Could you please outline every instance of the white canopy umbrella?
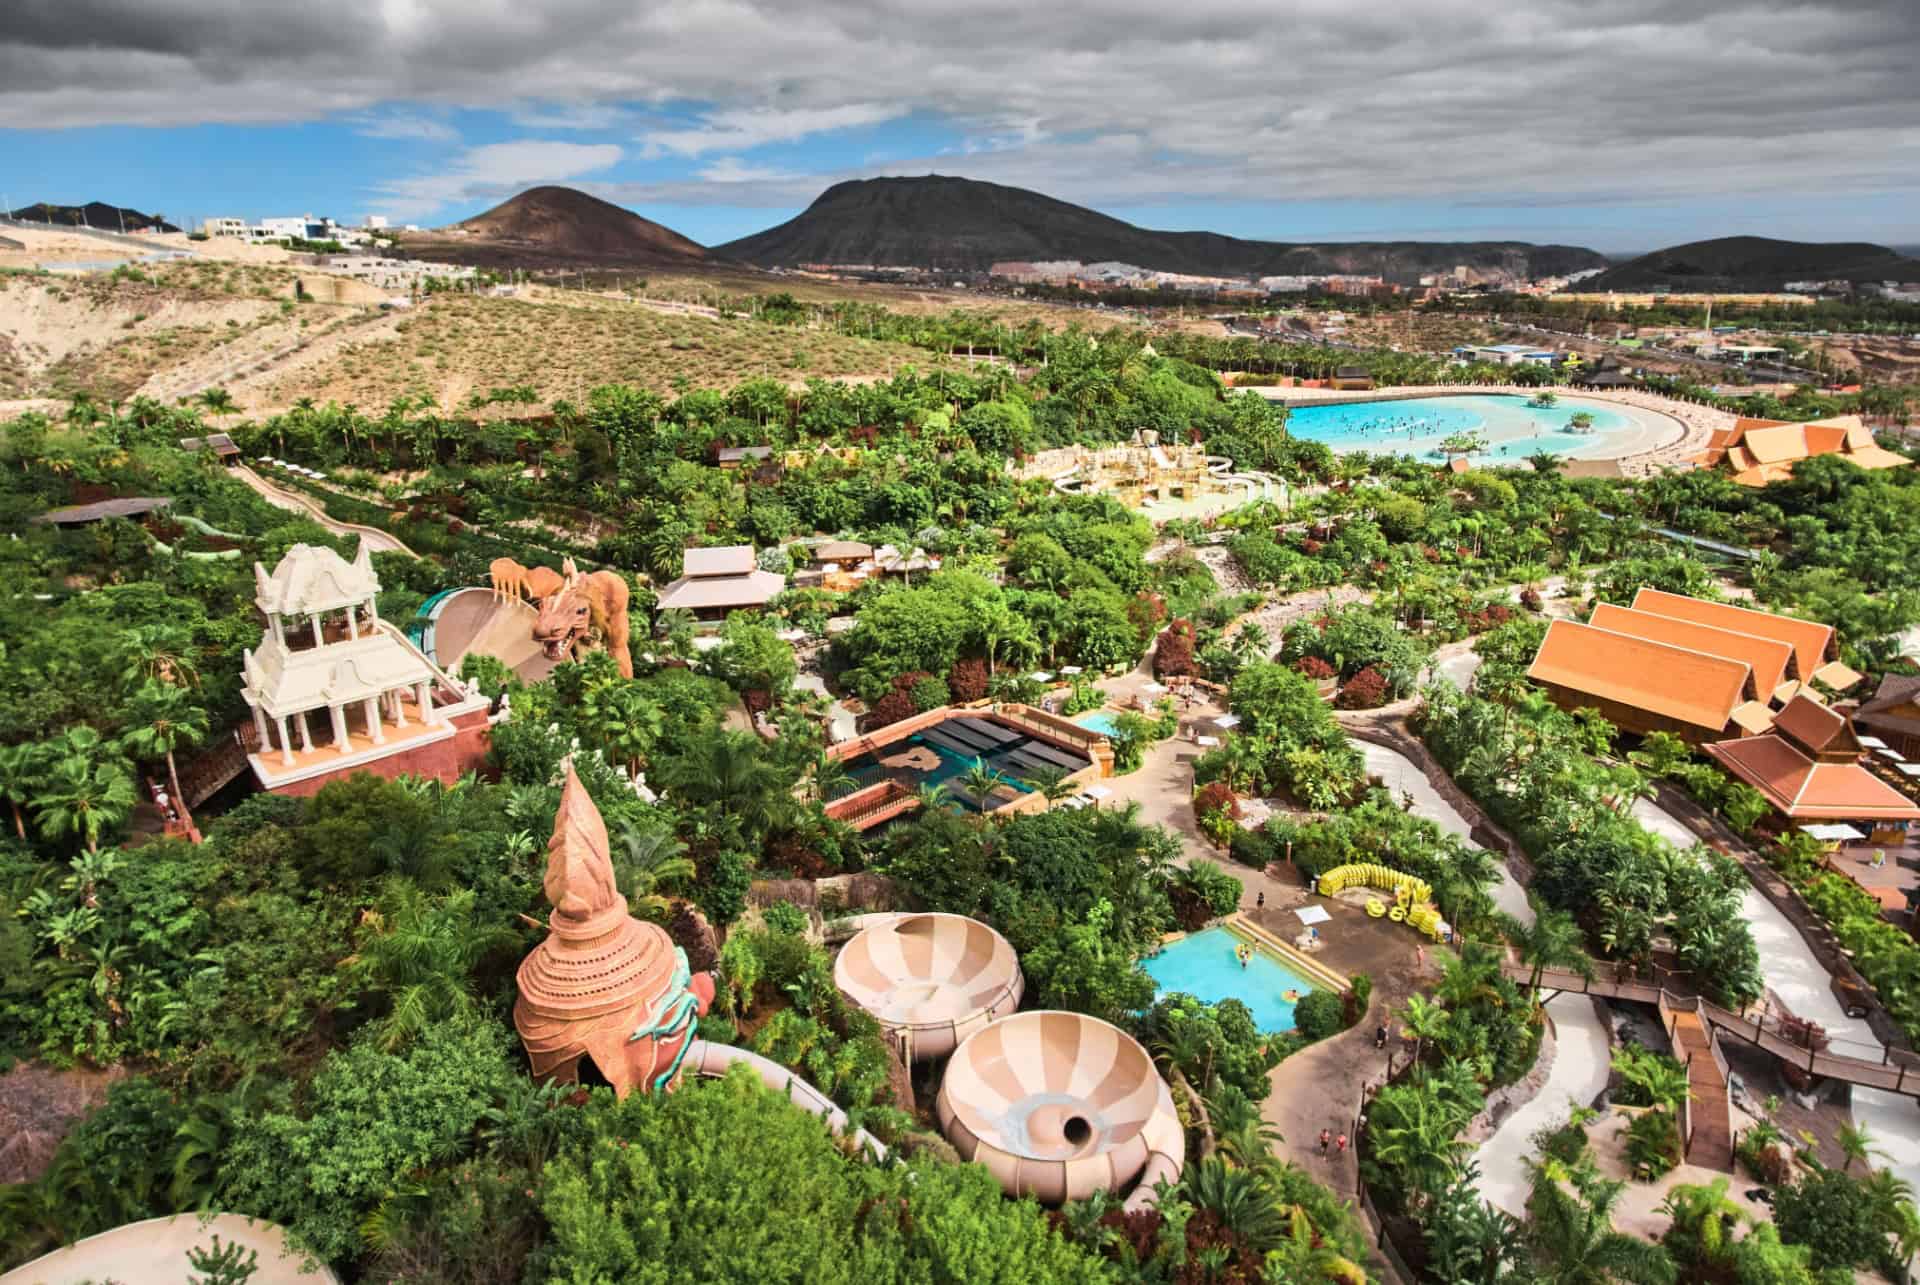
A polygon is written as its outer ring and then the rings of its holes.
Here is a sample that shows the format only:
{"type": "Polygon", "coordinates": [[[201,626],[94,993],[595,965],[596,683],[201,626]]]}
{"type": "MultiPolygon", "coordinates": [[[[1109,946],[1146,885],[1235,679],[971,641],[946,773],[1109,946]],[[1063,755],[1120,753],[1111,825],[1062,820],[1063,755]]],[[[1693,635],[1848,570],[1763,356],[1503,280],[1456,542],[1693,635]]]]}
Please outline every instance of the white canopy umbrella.
{"type": "Polygon", "coordinates": [[[1165,686],[1157,682],[1151,681],[1142,685],[1141,690],[1146,692],[1155,694],[1162,693],[1169,689],[1165,686]]]}
{"type": "Polygon", "coordinates": [[[1029,676],[1032,680],[1040,682],[1048,682],[1052,680],[1053,674],[1047,671],[1036,671],[1029,676]]]}
{"type": "Polygon", "coordinates": [[[1910,763],[1903,763],[1896,765],[1899,771],[1910,777],[1920,777],[1920,764],[1910,763]]]}
{"type": "Polygon", "coordinates": [[[1113,792],[1110,788],[1103,785],[1096,784],[1087,788],[1084,792],[1087,796],[1096,799],[1105,799],[1111,796],[1113,792]]]}
{"type": "Polygon", "coordinates": [[[1216,717],[1212,720],[1215,725],[1223,729],[1231,729],[1239,725],[1241,721],[1238,715],[1227,714],[1216,717]]]}
{"type": "Polygon", "coordinates": [[[1872,752],[1897,763],[1905,761],[1905,756],[1899,752],[1887,747],[1881,747],[1872,752]]]}
{"type": "Polygon", "coordinates": [[[1838,823],[1822,823],[1797,827],[1804,833],[1819,840],[1832,842],[1864,839],[1866,836],[1852,826],[1838,823]]]}
{"type": "Polygon", "coordinates": [[[1083,667],[1075,665],[1063,666],[1060,672],[1065,675],[1076,675],[1084,672],[1083,667]]]}
{"type": "Polygon", "coordinates": [[[1195,739],[1195,744],[1205,748],[1217,747],[1220,743],[1219,738],[1210,736],[1200,736],[1195,739]]]}
{"type": "Polygon", "coordinates": [[[1857,737],[1858,742],[1861,746],[1871,749],[1880,749],[1887,748],[1887,742],[1877,737],[1869,735],[1862,735],[1857,737]]]}

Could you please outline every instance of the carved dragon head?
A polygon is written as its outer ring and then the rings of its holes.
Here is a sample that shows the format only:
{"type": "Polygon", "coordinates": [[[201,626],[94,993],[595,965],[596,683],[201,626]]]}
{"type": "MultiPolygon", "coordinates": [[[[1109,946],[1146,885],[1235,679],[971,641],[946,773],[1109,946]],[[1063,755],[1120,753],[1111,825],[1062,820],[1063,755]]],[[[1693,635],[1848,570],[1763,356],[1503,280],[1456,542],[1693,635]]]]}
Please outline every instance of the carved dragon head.
{"type": "Polygon", "coordinates": [[[591,630],[592,612],[587,580],[569,559],[563,563],[563,580],[558,590],[540,602],[532,635],[543,647],[548,658],[557,661],[565,659],[571,652],[575,644],[588,636],[591,630]]]}

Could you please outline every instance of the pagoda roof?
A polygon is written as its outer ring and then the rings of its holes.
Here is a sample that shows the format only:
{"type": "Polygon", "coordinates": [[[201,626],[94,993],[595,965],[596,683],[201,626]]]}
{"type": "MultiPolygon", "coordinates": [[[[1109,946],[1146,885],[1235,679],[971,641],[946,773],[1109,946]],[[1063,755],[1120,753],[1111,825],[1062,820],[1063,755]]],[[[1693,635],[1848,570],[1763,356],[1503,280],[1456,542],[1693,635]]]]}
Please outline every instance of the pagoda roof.
{"type": "Polygon", "coordinates": [[[364,538],[351,564],[330,548],[301,544],[293,545],[269,574],[261,563],[255,562],[256,606],[269,615],[311,615],[365,603],[376,597],[381,587],[372,566],[370,550],[364,538]]]}
{"type": "Polygon", "coordinates": [[[1705,751],[1737,778],[1755,788],[1781,813],[1791,819],[1920,821],[1920,806],[1855,762],[1818,762],[1781,735],[1769,734],[1708,744],[1705,751]]]}
{"type": "Polygon", "coordinates": [[[1740,660],[1748,664],[1753,673],[1755,697],[1764,699],[1783,682],[1794,653],[1790,645],[1782,641],[1650,612],[1643,612],[1604,602],[1596,605],[1588,623],[1594,626],[1700,652],[1740,660]]]}
{"type": "Polygon", "coordinates": [[[268,636],[258,648],[243,655],[243,695],[248,703],[275,717],[362,700],[423,681],[436,681],[442,676],[422,653],[386,622],[380,622],[357,639],[294,650],[268,636]]]}

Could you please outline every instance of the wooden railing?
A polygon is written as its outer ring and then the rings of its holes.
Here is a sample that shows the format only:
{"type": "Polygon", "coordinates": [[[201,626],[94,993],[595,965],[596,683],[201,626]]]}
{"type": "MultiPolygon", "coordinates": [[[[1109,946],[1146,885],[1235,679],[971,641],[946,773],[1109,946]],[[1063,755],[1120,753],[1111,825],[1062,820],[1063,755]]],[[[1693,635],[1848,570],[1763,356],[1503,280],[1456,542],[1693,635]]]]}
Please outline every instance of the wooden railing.
{"type": "Polygon", "coordinates": [[[241,723],[206,747],[197,755],[179,768],[180,785],[184,806],[189,809],[196,808],[247,768],[248,755],[260,749],[258,732],[250,721],[241,723]]]}
{"type": "MultiPolygon", "coordinates": [[[[1659,985],[1631,980],[1608,979],[1597,973],[1591,980],[1569,970],[1547,969],[1541,973],[1542,988],[1626,999],[1693,1013],[1724,1034],[1735,1037],[1813,1075],[1920,1097],[1920,1055],[1881,1045],[1878,1058],[1849,1056],[1814,1048],[1789,1035],[1786,1028],[1762,1015],[1744,1016],[1694,996],[1675,995],[1659,985]]],[[[1508,977],[1524,982],[1531,977],[1531,969],[1510,961],[1502,967],[1508,977]]]]}
{"type": "Polygon", "coordinates": [[[849,794],[826,805],[824,811],[828,817],[851,826],[857,830],[869,828],[880,821],[919,806],[918,794],[900,782],[888,779],[849,794]]]}

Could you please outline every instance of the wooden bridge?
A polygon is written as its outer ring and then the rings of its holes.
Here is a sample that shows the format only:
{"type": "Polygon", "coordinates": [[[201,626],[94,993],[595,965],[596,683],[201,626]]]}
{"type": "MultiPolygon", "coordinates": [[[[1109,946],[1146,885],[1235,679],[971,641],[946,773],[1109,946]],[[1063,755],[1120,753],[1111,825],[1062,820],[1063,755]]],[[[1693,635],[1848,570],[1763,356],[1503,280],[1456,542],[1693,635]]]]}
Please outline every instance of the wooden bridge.
{"type": "MultiPolygon", "coordinates": [[[[1736,1038],[1810,1074],[1920,1098],[1920,1054],[1883,1047],[1879,1059],[1855,1057],[1809,1047],[1806,1036],[1766,1017],[1738,1014],[1694,996],[1679,996],[1652,982],[1606,977],[1604,969],[1597,969],[1591,979],[1564,969],[1545,969],[1539,982],[1543,990],[1588,994],[1658,1005],[1665,1017],[1669,1012],[1690,1014],[1722,1036],[1736,1038]]],[[[1524,984],[1531,979],[1531,969],[1511,960],[1503,965],[1505,975],[1524,984]]]]}
{"type": "Polygon", "coordinates": [[[829,818],[851,826],[857,831],[864,831],[922,805],[918,793],[897,781],[888,779],[848,794],[826,805],[824,811],[829,818]]]}

